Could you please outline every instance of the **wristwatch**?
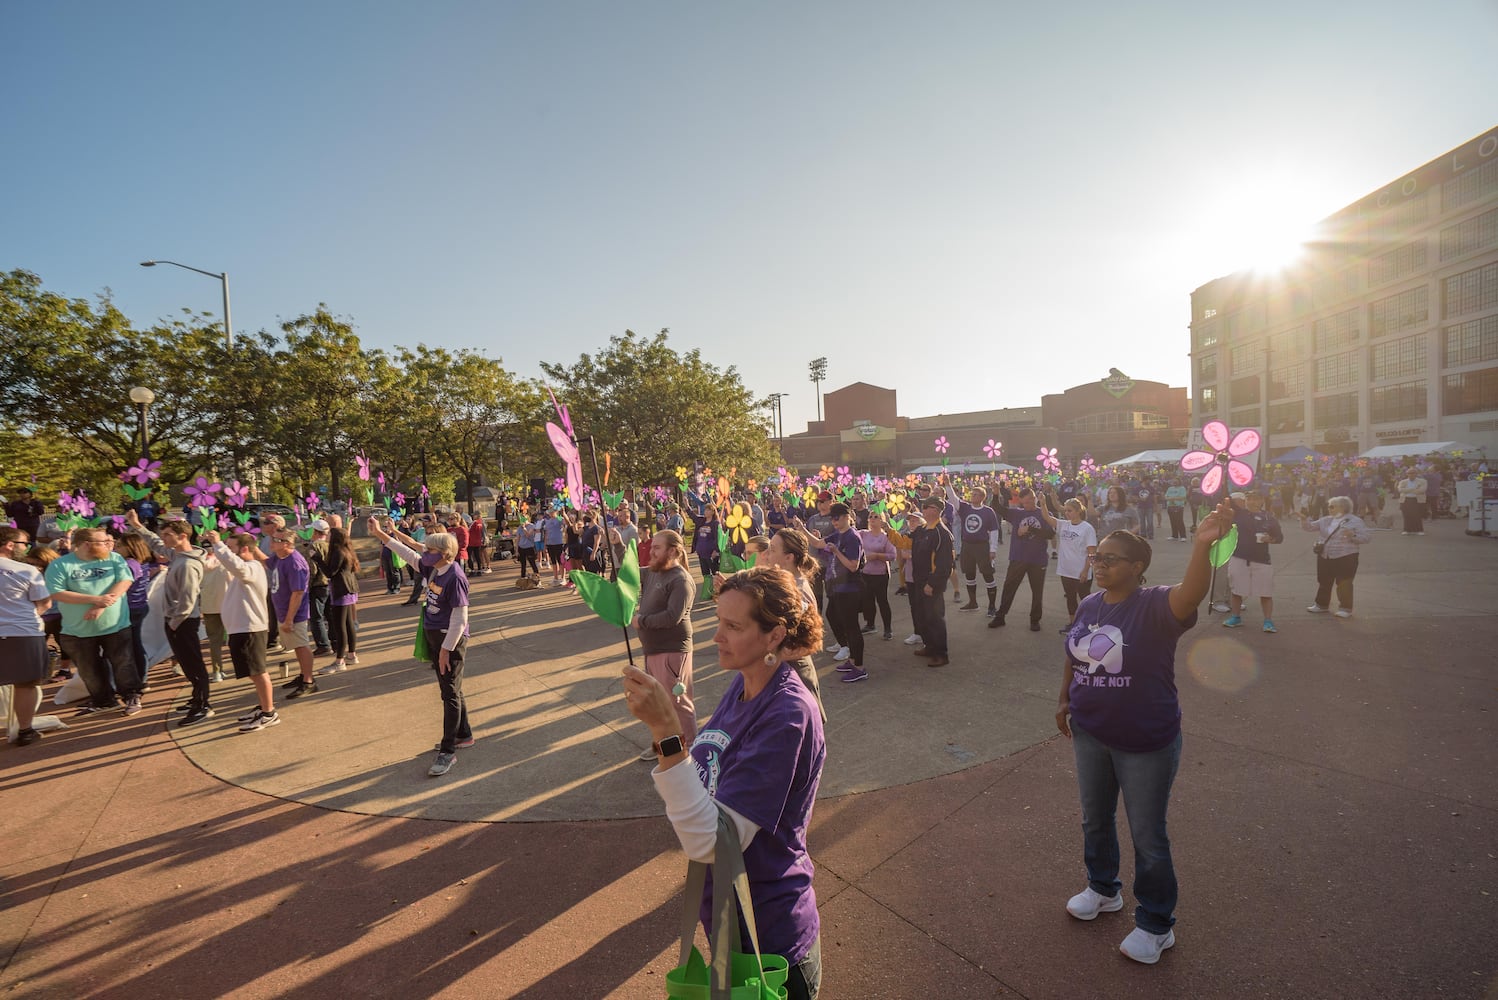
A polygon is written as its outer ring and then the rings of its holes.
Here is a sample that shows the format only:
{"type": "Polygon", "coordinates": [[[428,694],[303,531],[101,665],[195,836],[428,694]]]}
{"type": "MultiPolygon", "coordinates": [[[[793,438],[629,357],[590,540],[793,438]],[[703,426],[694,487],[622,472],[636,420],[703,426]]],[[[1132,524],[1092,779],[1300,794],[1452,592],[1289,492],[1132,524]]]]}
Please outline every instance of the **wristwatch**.
{"type": "Polygon", "coordinates": [[[652,744],[652,750],[662,758],[669,757],[682,752],[684,748],[684,743],[681,735],[673,735],[652,744]]]}

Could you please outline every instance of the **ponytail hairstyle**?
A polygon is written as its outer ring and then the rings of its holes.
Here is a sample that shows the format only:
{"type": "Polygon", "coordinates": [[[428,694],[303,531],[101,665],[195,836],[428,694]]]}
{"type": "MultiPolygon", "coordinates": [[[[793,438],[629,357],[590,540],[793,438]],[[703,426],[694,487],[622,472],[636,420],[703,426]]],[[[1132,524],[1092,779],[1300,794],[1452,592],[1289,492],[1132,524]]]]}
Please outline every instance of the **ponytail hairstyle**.
{"type": "Polygon", "coordinates": [[[1152,561],[1152,549],[1148,542],[1136,533],[1120,529],[1109,533],[1099,542],[1100,546],[1103,541],[1114,540],[1123,546],[1130,561],[1142,563],[1138,579],[1138,586],[1144,586],[1146,582],[1145,572],[1152,561]]]}
{"type": "Polygon", "coordinates": [[[768,633],[778,625],[785,627],[786,635],[780,646],[793,650],[816,650],[821,647],[823,631],[822,619],[814,607],[804,607],[802,594],[791,574],[785,570],[766,566],[740,571],[725,578],[717,596],[732,591],[743,593],[751,602],[751,617],[763,633],[768,633]]]}
{"type": "Polygon", "coordinates": [[[810,576],[819,569],[820,563],[810,556],[809,538],[802,530],[794,528],[784,528],[777,532],[775,537],[780,539],[782,546],[791,557],[802,575],[810,576]]]}

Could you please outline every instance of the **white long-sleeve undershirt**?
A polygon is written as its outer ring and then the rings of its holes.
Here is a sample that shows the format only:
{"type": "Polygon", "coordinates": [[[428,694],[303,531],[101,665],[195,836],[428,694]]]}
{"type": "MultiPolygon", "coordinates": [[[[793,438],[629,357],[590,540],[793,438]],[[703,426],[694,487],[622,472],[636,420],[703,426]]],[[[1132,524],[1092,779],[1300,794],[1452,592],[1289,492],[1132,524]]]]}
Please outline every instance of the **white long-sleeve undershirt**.
{"type": "Polygon", "coordinates": [[[689,760],[668,769],[656,769],[651,773],[656,789],[665,804],[667,815],[689,860],[710,863],[715,859],[719,807],[735,825],[742,849],[747,849],[760,827],[729,807],[713,801],[699,778],[696,769],[689,760]]]}

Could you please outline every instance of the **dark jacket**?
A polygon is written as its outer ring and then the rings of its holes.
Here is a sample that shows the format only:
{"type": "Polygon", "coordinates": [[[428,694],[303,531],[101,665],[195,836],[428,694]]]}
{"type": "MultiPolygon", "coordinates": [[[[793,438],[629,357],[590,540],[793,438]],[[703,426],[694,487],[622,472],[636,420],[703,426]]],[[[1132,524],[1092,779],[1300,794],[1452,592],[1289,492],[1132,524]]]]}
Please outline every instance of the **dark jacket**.
{"type": "Polygon", "coordinates": [[[954,543],[952,534],[943,521],[938,521],[935,527],[923,525],[917,529],[912,537],[911,563],[913,582],[919,586],[929,582],[938,587],[944,587],[952,572],[954,543]]]}

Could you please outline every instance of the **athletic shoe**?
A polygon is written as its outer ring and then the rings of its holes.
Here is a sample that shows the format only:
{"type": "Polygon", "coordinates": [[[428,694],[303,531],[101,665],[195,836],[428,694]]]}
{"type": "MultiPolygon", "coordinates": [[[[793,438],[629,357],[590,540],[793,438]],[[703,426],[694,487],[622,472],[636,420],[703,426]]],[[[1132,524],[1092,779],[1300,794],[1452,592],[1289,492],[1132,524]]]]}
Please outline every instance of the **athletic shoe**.
{"type": "Polygon", "coordinates": [[[283,653],[287,651],[285,647],[279,641],[266,647],[266,652],[269,654],[274,654],[283,653]]]}
{"type": "Polygon", "coordinates": [[[1227,628],[1237,628],[1242,626],[1243,622],[1241,616],[1234,615],[1225,620],[1222,625],[1227,628]]]}
{"type": "Polygon", "coordinates": [[[903,643],[907,645],[917,645],[921,643],[922,639],[920,635],[916,633],[912,633],[903,640],[903,643]]]}
{"type": "Polygon", "coordinates": [[[1058,553],[1053,551],[1049,557],[1053,560],[1058,560],[1058,553]]]}
{"type": "Polygon", "coordinates": [[[851,651],[849,647],[841,647],[833,659],[840,662],[847,660],[851,655],[851,651]]]}
{"type": "Polygon", "coordinates": [[[1089,886],[1069,899],[1066,905],[1067,912],[1076,919],[1087,921],[1092,920],[1100,913],[1121,911],[1123,904],[1121,894],[1109,897],[1096,892],[1089,886]]]}
{"type": "Polygon", "coordinates": [[[1411,532],[1407,531],[1402,531],[1401,534],[1403,536],[1408,536],[1412,534],[1411,532]]]}
{"type": "Polygon", "coordinates": [[[839,679],[845,683],[855,683],[866,679],[869,675],[866,670],[859,668],[854,668],[839,679]]]}
{"type": "Polygon", "coordinates": [[[131,716],[137,714],[142,710],[141,699],[139,695],[132,695],[127,698],[124,707],[124,715],[131,716]]]}
{"type": "Polygon", "coordinates": [[[180,727],[192,725],[208,718],[214,717],[216,713],[210,708],[204,708],[194,706],[188,713],[178,724],[180,729],[180,727]]]}
{"type": "Polygon", "coordinates": [[[1004,614],[997,614],[987,622],[987,627],[991,629],[1005,627],[1006,621],[1004,614]]]}
{"type": "Polygon", "coordinates": [[[36,742],[41,739],[41,734],[33,728],[28,727],[19,731],[13,743],[18,746],[27,746],[36,742]]]}
{"type": "Polygon", "coordinates": [[[929,657],[937,655],[934,651],[923,645],[913,651],[914,655],[922,657],[929,657]]]}
{"type": "Polygon", "coordinates": [[[976,601],[971,600],[957,608],[960,611],[970,611],[977,610],[979,606],[976,601]]]}
{"type": "Polygon", "coordinates": [[[1353,611],[1343,608],[1337,610],[1333,616],[1341,619],[1348,619],[1353,617],[1353,611]]]}
{"type": "Polygon", "coordinates": [[[1270,619],[1264,619],[1262,627],[1262,631],[1266,633],[1273,633],[1277,632],[1274,622],[1270,619]]]}
{"type": "Polygon", "coordinates": [[[287,691],[291,691],[302,686],[305,683],[300,673],[292,678],[292,680],[282,685],[282,690],[287,691]]]}
{"type": "Polygon", "coordinates": [[[209,677],[210,682],[223,682],[227,679],[225,674],[221,670],[212,672],[209,677]]]}
{"type": "MultiPolygon", "coordinates": [[[[652,747],[647,747],[638,755],[637,760],[641,762],[652,762],[656,761],[658,756],[652,747]]],[[[437,748],[440,753],[440,743],[437,748]]]]}
{"type": "Polygon", "coordinates": [[[836,644],[824,647],[824,652],[835,657],[842,651],[843,647],[836,644]]]}
{"type": "Polygon", "coordinates": [[[455,761],[456,753],[448,753],[438,752],[428,771],[428,776],[439,776],[449,772],[455,761]]]}
{"type": "Polygon", "coordinates": [[[929,659],[927,663],[928,667],[942,667],[948,665],[951,661],[944,655],[938,655],[929,659]]]}
{"type": "Polygon", "coordinates": [[[316,647],[313,652],[313,656],[322,656],[333,655],[334,651],[331,647],[316,647]]]}
{"type": "Polygon", "coordinates": [[[872,624],[863,625],[860,630],[862,634],[869,634],[875,632],[875,626],[872,624]]]}
{"type": "Polygon", "coordinates": [[[1145,964],[1154,964],[1158,962],[1162,952],[1176,944],[1172,930],[1162,935],[1153,934],[1137,927],[1120,944],[1119,949],[1124,955],[1137,962],[1145,964]]]}
{"type": "Polygon", "coordinates": [[[850,663],[845,662],[840,664],[835,668],[838,673],[846,673],[852,670],[857,669],[850,663]]]}
{"type": "Polygon", "coordinates": [[[1329,608],[1320,606],[1315,604],[1306,607],[1307,612],[1315,614],[1328,614],[1329,608]]]}
{"type": "Polygon", "coordinates": [[[998,613],[995,607],[990,606],[986,611],[986,617],[991,618],[995,617],[998,613]]]}
{"type": "Polygon", "coordinates": [[[116,710],[121,706],[117,703],[102,706],[91,703],[80,707],[77,711],[75,715],[83,716],[96,714],[100,714],[116,710]]]}
{"type": "Polygon", "coordinates": [[[1227,602],[1217,601],[1212,606],[1212,610],[1218,613],[1228,613],[1231,611],[1231,607],[1227,602]]]}
{"type": "Polygon", "coordinates": [[[893,639],[893,633],[889,630],[885,630],[882,634],[882,639],[886,641],[893,639]]]}
{"type": "Polygon", "coordinates": [[[347,663],[358,664],[359,660],[357,654],[351,650],[345,658],[347,663]]]}
{"type": "Polygon", "coordinates": [[[1037,632],[1041,631],[1041,624],[1037,621],[1031,621],[1029,627],[1031,632],[1037,632]]]}
{"type": "Polygon", "coordinates": [[[288,692],[287,699],[295,699],[310,694],[317,693],[319,689],[315,679],[313,679],[288,692]]]}
{"type": "Polygon", "coordinates": [[[895,596],[906,596],[908,593],[908,589],[902,586],[895,591],[895,596]]]}
{"type": "MultiPolygon", "coordinates": [[[[455,741],[455,749],[465,749],[473,747],[475,743],[475,738],[471,736],[467,738],[455,741]]],[[[441,752],[441,746],[440,741],[433,747],[434,751],[441,752]]],[[[654,759],[654,753],[651,749],[652,759],[654,759]]]]}
{"type": "Polygon", "coordinates": [[[336,660],[335,662],[315,672],[317,676],[325,676],[343,672],[347,669],[345,660],[336,660]]]}
{"type": "Polygon", "coordinates": [[[242,722],[239,728],[239,732],[253,732],[276,725],[281,721],[278,715],[274,710],[268,713],[261,711],[257,709],[253,716],[242,722]]]}

